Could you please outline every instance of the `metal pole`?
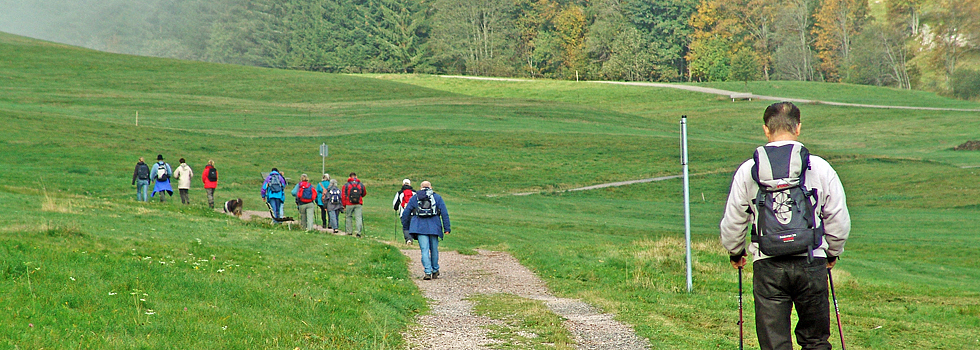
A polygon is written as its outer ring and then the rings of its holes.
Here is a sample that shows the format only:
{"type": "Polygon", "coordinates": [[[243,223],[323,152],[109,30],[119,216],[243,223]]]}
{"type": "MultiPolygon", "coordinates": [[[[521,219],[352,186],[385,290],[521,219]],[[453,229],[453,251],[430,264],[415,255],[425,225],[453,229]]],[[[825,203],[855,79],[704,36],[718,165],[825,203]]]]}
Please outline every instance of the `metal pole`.
{"type": "Polygon", "coordinates": [[[693,291],[692,276],[691,232],[690,227],[690,199],[688,161],[687,126],[686,115],[682,116],[680,124],[681,128],[681,141],[682,155],[683,177],[684,210],[685,226],[686,254],[686,274],[687,290],[689,293],[693,291]]]}
{"type": "Polygon", "coordinates": [[[328,149],[326,144],[322,143],[320,147],[320,154],[322,158],[322,163],[321,174],[325,174],[325,157],[328,156],[328,149]]]}

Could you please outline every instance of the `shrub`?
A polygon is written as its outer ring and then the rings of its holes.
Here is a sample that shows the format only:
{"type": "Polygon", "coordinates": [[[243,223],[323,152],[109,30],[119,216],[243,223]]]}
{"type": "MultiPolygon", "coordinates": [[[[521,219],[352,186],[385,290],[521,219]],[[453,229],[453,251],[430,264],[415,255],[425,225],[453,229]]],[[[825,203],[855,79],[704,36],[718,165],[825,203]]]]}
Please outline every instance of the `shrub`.
{"type": "Polygon", "coordinates": [[[950,82],[953,95],[960,99],[968,100],[980,97],[980,71],[961,68],[956,71],[950,82]]]}

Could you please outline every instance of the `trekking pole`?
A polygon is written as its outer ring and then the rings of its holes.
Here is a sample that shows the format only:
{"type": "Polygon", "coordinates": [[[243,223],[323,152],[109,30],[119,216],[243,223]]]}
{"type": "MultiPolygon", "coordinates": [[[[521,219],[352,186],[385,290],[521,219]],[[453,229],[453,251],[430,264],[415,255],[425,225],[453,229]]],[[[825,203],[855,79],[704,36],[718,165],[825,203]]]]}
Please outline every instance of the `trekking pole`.
{"type": "Polygon", "coordinates": [[[839,309],[837,299],[835,293],[834,287],[833,280],[830,268],[828,268],[828,275],[831,292],[836,314],[839,332],[840,337],[841,341],[841,349],[846,350],[846,346],[845,346],[839,309]]]}
{"type": "Polygon", "coordinates": [[[744,342],[743,312],[743,307],[742,290],[743,292],[742,283],[742,272],[743,268],[739,266],[738,270],[739,280],[739,296],[738,300],[739,320],[738,322],[740,334],[739,345],[739,350],[743,350],[744,342]]]}

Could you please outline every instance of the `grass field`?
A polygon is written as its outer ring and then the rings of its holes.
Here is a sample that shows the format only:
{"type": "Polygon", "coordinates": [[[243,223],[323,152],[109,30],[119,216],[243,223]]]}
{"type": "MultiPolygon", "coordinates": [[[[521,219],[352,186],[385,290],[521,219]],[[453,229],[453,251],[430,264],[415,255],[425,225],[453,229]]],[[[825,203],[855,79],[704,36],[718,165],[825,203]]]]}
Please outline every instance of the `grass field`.
{"type": "MultiPolygon", "coordinates": [[[[582,299],[616,315],[661,349],[736,348],[736,277],[717,241],[717,230],[732,171],[762,142],[761,114],[768,102],[741,102],[678,90],[555,81],[512,82],[476,81],[409,75],[350,76],[275,70],[108,54],[0,34],[0,211],[0,303],[0,345],[23,348],[404,348],[401,334],[427,307],[406,268],[407,261],[390,242],[400,234],[388,205],[402,178],[431,181],[448,202],[454,229],[442,249],[490,248],[508,251],[543,278],[557,295],[582,299]],[[259,173],[276,166],[291,178],[318,173],[320,143],[330,145],[326,171],[337,176],[355,170],[366,184],[365,239],[308,234],[260,222],[244,222],[207,210],[200,185],[191,190],[193,204],[135,202],[129,181],[136,158],[163,154],[172,165],[183,156],[197,172],[212,158],[222,175],[216,199],[244,198],[247,210],[261,210],[259,173]],[[695,293],[684,291],[683,218],[679,179],[585,192],[562,192],[570,187],[678,174],[678,116],[689,115],[695,293]],[[529,191],[541,194],[516,197],[503,194],[529,191]]],[[[954,145],[980,138],[976,113],[898,111],[805,105],[802,142],[835,165],[846,188],[854,227],[843,258],[834,271],[849,349],[973,349],[980,346],[980,279],[979,170],[980,152],[952,152],[954,145]]],[[[862,103],[917,104],[932,107],[978,108],[973,104],[910,91],[805,83],[774,82],[749,84],[753,93],[862,103]]],[[[485,299],[489,315],[516,302],[505,299],[485,299]]],[[[755,346],[753,327],[747,327],[749,349],[755,346]]]]}

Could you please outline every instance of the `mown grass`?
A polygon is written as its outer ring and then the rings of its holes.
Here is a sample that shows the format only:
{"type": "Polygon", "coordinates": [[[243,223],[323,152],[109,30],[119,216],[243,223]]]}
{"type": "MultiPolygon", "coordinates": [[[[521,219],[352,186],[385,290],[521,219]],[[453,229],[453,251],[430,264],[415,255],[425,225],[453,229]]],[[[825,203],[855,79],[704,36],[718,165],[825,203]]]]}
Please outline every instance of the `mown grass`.
{"type": "MultiPolygon", "coordinates": [[[[629,323],[658,349],[733,348],[737,341],[736,278],[717,242],[717,230],[732,171],[763,141],[759,125],[766,102],[740,102],[675,90],[551,81],[523,83],[471,81],[422,76],[353,76],[295,72],[112,55],[0,34],[0,122],[5,132],[0,147],[0,298],[1,344],[12,347],[167,348],[403,348],[400,333],[425,306],[404,265],[408,263],[396,249],[374,239],[396,241],[400,234],[388,204],[401,179],[430,180],[447,201],[455,229],[442,244],[445,250],[499,249],[508,251],[545,279],[556,295],[584,299],[629,323]],[[365,215],[367,240],[307,234],[261,223],[246,223],[206,210],[198,183],[191,191],[193,205],[135,203],[129,183],[136,157],[187,158],[197,172],[213,158],[222,174],[217,200],[243,197],[247,209],[260,210],[258,174],[276,166],[292,178],[320,171],[319,143],[331,146],[326,170],[336,177],[355,170],[368,187],[365,215]],[[695,293],[684,291],[683,222],[679,179],[585,192],[562,192],[570,187],[680,173],[677,144],[678,116],[690,116],[695,293]],[[541,194],[521,197],[501,195],[529,191],[541,194]]],[[[976,300],[980,295],[977,260],[978,170],[958,167],[980,164],[978,152],[952,152],[952,146],[980,136],[972,126],[977,113],[870,110],[804,105],[804,143],[836,166],[846,188],[854,222],[847,252],[835,272],[849,347],[856,349],[909,348],[970,349],[980,337],[976,300]]],[[[794,87],[818,99],[847,102],[854,90],[794,87]]],[[[873,89],[863,93],[894,100],[906,99],[905,92],[873,89]]],[[[934,106],[960,106],[959,102],[937,99],[934,106]]],[[[752,327],[747,327],[749,349],[755,345],[752,327]]]]}

